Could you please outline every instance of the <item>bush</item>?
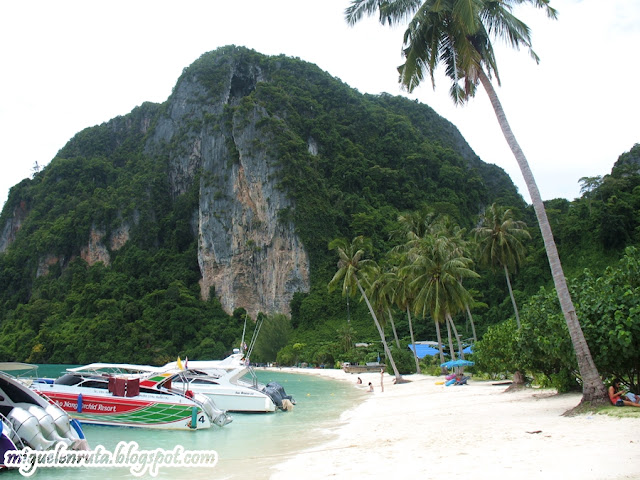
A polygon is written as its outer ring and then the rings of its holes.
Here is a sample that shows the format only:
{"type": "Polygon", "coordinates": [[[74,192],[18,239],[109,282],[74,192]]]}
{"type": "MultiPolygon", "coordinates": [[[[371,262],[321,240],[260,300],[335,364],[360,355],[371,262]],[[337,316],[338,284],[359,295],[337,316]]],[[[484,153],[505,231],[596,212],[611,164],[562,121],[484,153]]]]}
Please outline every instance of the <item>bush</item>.
{"type": "MultiPolygon", "coordinates": [[[[412,374],[416,373],[415,362],[412,352],[407,349],[399,349],[395,346],[391,347],[391,352],[396,366],[400,374],[412,374]]],[[[393,373],[393,371],[390,364],[388,358],[386,364],[387,368],[387,372],[393,373]]]]}

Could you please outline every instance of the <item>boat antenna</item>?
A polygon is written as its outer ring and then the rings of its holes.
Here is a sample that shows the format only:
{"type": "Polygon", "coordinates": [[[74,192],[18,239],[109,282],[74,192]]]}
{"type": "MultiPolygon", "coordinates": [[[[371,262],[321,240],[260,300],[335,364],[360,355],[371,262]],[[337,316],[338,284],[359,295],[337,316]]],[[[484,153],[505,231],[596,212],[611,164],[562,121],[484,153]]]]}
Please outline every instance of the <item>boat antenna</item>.
{"type": "Polygon", "coordinates": [[[250,359],[250,356],[254,347],[261,327],[264,320],[264,316],[259,314],[254,331],[249,347],[246,357],[247,361],[250,359]]]}
{"type": "Polygon", "coordinates": [[[244,323],[242,336],[240,345],[241,353],[246,349],[246,345],[244,339],[245,339],[245,335],[247,322],[247,316],[245,313],[244,318],[244,323]]]}

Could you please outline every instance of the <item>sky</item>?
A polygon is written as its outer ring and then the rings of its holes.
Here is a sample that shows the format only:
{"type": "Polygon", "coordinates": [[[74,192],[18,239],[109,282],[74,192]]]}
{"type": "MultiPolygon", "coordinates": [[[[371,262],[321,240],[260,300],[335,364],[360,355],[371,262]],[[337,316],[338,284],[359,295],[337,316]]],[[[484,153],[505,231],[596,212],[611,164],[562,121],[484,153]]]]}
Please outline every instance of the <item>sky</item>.
{"type": "MultiPolygon", "coordinates": [[[[514,158],[507,145],[484,90],[480,88],[475,98],[463,107],[453,105],[448,92],[450,84],[439,70],[434,89],[428,80],[410,94],[399,87],[396,67],[404,62],[401,55],[403,26],[392,28],[378,24],[377,18],[366,18],[351,28],[344,22],[344,11],[350,0],[244,0],[240,2],[217,0],[109,0],[3,0],[0,4],[0,205],[4,205],[11,187],[32,174],[35,163],[43,168],[76,132],[126,114],[145,101],[165,102],[182,71],[204,53],[229,44],[246,46],[266,55],[283,54],[313,63],[362,93],[402,95],[428,105],[457,127],[480,159],[504,168],[528,203],[530,198],[514,158]]],[[[555,22],[530,6],[518,6],[513,13],[531,27],[533,48],[542,60],[537,65],[524,50],[515,51],[499,42],[495,45],[501,84],[497,90],[512,128],[530,164],[544,200],[561,197],[571,200],[580,196],[580,177],[608,174],[619,156],[640,142],[640,96],[636,90],[640,72],[640,2],[633,0],[550,0],[560,15],[555,22]]]]}

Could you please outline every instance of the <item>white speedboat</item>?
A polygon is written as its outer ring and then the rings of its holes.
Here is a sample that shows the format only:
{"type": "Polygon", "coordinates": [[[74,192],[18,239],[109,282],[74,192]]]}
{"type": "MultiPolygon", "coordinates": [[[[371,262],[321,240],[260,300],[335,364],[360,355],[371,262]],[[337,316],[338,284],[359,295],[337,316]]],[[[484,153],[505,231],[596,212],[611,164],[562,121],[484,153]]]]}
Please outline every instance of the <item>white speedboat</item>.
{"type": "MultiPolygon", "coordinates": [[[[290,410],[295,403],[294,399],[284,391],[283,387],[276,382],[272,382],[266,385],[259,383],[252,367],[245,362],[239,350],[235,349],[233,354],[222,360],[200,361],[187,360],[185,366],[189,372],[182,377],[188,382],[188,388],[193,391],[204,394],[213,399],[219,407],[232,412],[253,412],[257,413],[272,412],[278,410],[290,410]]],[[[179,362],[171,362],[160,368],[168,369],[180,368],[179,362]]]]}
{"type": "Polygon", "coordinates": [[[11,362],[0,364],[0,424],[1,428],[0,447],[0,467],[4,466],[5,457],[4,453],[9,450],[20,450],[26,447],[39,451],[54,448],[60,442],[65,443],[69,449],[84,450],[89,448],[79,423],[71,419],[64,410],[50,403],[44,398],[29,388],[24,381],[5,372],[35,372],[36,366],[28,364],[11,362]]]}
{"type": "Polygon", "coordinates": [[[102,425],[188,430],[208,429],[213,423],[221,427],[231,422],[232,418],[219,408],[206,396],[181,387],[187,385],[183,377],[188,371],[166,370],[160,371],[154,367],[119,364],[96,363],[68,369],[66,374],[55,380],[41,379],[32,385],[35,390],[45,395],[53,402],[82,423],[102,425]]]}

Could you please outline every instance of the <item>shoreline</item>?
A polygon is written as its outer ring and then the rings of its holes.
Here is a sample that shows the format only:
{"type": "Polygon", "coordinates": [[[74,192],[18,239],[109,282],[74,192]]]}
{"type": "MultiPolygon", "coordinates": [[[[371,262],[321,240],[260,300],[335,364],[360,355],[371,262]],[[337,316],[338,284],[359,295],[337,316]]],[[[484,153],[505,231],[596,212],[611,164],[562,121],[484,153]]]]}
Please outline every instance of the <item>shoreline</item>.
{"type": "Polygon", "coordinates": [[[312,448],[291,453],[271,469],[270,480],[345,478],[379,478],[404,472],[430,479],[442,476],[469,477],[476,479],[519,478],[559,479],[576,478],[583,480],[640,479],[640,417],[619,418],[598,414],[586,414],[563,418],[563,413],[580,403],[581,394],[558,394],[553,390],[533,389],[504,393],[505,385],[493,385],[491,381],[470,380],[469,385],[448,387],[436,384],[442,378],[416,374],[404,376],[410,382],[398,385],[393,384],[393,376],[384,374],[384,393],[380,387],[381,373],[348,374],[336,369],[276,368],[284,373],[315,375],[352,384],[354,388],[365,388],[370,381],[375,389],[365,400],[343,413],[331,439],[312,448]],[[356,385],[357,376],[364,382],[360,387],[356,385]]]}

